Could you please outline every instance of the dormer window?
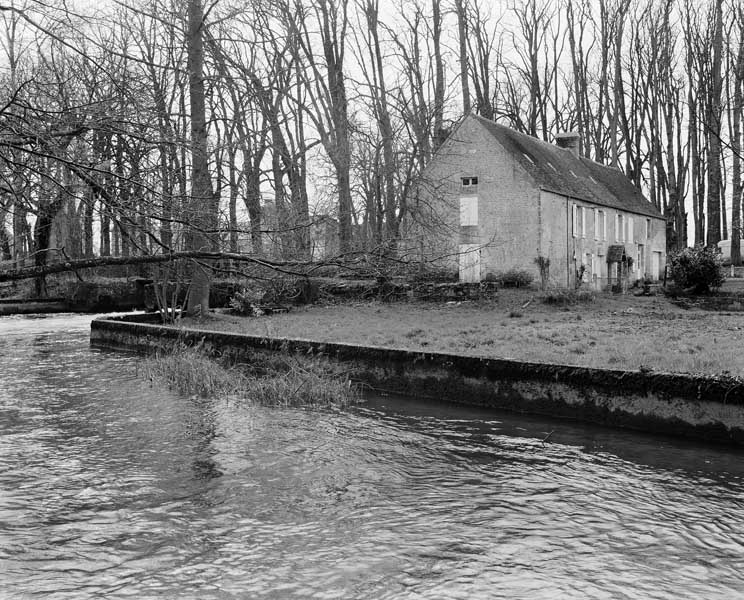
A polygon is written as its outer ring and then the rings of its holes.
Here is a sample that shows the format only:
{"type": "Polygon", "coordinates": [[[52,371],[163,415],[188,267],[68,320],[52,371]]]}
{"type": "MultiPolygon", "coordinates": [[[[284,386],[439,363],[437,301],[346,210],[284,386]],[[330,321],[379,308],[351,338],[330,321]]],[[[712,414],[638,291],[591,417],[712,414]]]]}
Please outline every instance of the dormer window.
{"type": "Polygon", "coordinates": [[[462,177],[461,180],[463,188],[471,189],[478,186],[478,177],[468,176],[470,177],[462,177]]]}

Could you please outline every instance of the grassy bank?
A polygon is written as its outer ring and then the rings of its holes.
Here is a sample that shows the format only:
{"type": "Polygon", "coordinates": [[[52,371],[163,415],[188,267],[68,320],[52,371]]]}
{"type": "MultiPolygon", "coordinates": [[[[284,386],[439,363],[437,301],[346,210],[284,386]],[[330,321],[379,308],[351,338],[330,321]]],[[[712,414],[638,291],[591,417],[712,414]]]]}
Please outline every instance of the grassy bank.
{"type": "Polygon", "coordinates": [[[254,404],[278,406],[341,406],[358,399],[359,393],[344,373],[316,358],[285,356],[277,356],[249,365],[227,363],[223,360],[208,357],[201,349],[182,347],[170,352],[156,356],[154,360],[147,361],[142,364],[140,375],[146,379],[160,381],[183,394],[205,397],[223,396],[254,404]]]}
{"type": "Polygon", "coordinates": [[[180,326],[275,337],[288,337],[464,354],[595,367],[717,374],[725,372],[744,377],[744,313],[729,313],[680,308],[662,296],[646,297],[599,295],[595,301],[566,306],[545,304],[536,291],[503,290],[496,301],[477,303],[443,304],[413,303],[358,303],[300,308],[285,314],[250,318],[219,314],[198,322],[184,321],[180,326]]]}

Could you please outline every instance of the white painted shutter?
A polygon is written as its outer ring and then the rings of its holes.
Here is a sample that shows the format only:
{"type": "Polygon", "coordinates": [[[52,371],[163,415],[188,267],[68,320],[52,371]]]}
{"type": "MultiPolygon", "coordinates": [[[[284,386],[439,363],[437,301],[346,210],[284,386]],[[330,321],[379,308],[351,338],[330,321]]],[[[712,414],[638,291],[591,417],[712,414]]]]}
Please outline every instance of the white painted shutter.
{"type": "Polygon", "coordinates": [[[572,233],[573,237],[578,237],[578,208],[576,204],[572,204],[572,233]]]}
{"type": "Polygon", "coordinates": [[[581,206],[580,209],[581,231],[581,237],[584,238],[586,237],[586,211],[585,207],[581,206]]]}
{"type": "Polygon", "coordinates": [[[607,240],[607,225],[606,221],[607,219],[607,215],[605,211],[602,211],[602,240],[605,241],[607,240]]]}
{"type": "Polygon", "coordinates": [[[594,211],[594,237],[595,241],[600,239],[600,211],[595,208],[594,211]]]}
{"type": "Polygon", "coordinates": [[[460,226],[478,226],[478,196],[462,196],[460,199],[460,226]]]}

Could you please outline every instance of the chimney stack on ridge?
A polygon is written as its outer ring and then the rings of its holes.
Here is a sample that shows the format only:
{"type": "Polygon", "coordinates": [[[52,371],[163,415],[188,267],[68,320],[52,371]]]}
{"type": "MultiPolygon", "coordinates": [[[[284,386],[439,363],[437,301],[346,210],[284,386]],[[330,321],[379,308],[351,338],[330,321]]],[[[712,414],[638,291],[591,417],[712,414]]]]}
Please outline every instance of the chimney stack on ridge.
{"type": "Polygon", "coordinates": [[[573,131],[569,132],[564,132],[557,134],[555,140],[557,145],[572,152],[575,156],[579,157],[580,135],[576,132],[573,131]]]}

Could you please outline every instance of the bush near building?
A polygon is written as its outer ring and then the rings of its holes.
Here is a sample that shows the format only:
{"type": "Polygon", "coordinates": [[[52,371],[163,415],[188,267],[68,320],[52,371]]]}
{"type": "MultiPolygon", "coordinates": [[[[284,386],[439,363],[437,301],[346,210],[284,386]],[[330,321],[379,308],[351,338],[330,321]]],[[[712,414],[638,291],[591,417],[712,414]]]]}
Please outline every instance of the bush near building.
{"type": "Polygon", "coordinates": [[[712,288],[719,288],[725,282],[721,257],[713,249],[700,246],[688,248],[670,254],[669,261],[669,274],[677,286],[686,290],[690,290],[696,294],[709,293],[712,288]]]}

